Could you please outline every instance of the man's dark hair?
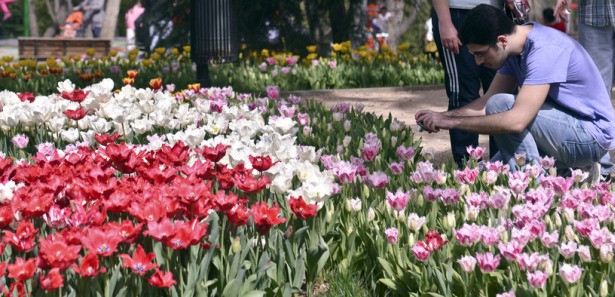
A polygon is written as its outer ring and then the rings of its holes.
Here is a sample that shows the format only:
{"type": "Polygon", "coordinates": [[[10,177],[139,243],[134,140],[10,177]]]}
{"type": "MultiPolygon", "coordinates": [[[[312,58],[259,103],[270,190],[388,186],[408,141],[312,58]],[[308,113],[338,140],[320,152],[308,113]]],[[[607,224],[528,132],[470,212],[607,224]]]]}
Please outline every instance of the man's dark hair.
{"type": "Polygon", "coordinates": [[[515,23],[499,9],[490,5],[485,4],[481,4],[470,10],[464,21],[458,37],[464,45],[472,44],[487,45],[492,45],[496,43],[498,35],[509,35],[515,32],[515,23]]]}

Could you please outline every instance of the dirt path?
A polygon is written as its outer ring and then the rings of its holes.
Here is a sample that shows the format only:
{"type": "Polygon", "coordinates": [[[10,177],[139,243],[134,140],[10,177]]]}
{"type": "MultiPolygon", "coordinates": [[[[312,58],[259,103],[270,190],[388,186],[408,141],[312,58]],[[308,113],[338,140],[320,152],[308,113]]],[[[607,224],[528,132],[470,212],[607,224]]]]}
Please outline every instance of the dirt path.
{"type": "MultiPolygon", "coordinates": [[[[364,111],[373,112],[379,115],[386,115],[390,112],[392,116],[412,127],[416,127],[414,115],[417,111],[423,109],[446,110],[447,100],[444,88],[437,86],[431,86],[427,87],[389,88],[352,89],[342,90],[312,91],[288,92],[288,93],[318,100],[329,106],[333,106],[338,103],[343,102],[348,102],[354,104],[359,103],[363,103],[365,107],[364,111]]],[[[450,150],[450,139],[447,131],[434,134],[430,134],[425,132],[418,132],[414,129],[416,138],[422,138],[422,146],[427,149],[433,148],[436,152],[435,163],[439,164],[448,158],[452,158],[450,150]]],[[[481,146],[488,147],[488,136],[481,136],[479,140],[481,146]]]]}
{"type": "MultiPolygon", "coordinates": [[[[441,111],[446,110],[447,100],[444,87],[439,86],[376,88],[336,90],[311,91],[288,92],[288,93],[318,100],[331,107],[340,102],[348,102],[352,104],[363,103],[367,112],[373,112],[379,115],[386,115],[390,112],[392,116],[412,127],[416,127],[414,115],[418,110],[429,109],[441,111]]],[[[434,149],[436,153],[435,158],[435,164],[442,164],[443,160],[452,159],[449,134],[445,131],[434,134],[417,132],[414,128],[416,138],[422,138],[422,147],[426,149],[434,149]]],[[[482,134],[479,139],[479,144],[487,149],[486,155],[488,156],[488,137],[482,134]]],[[[615,149],[611,153],[611,160],[615,160],[615,149]]],[[[615,91],[611,97],[615,98],[615,91]]],[[[611,101],[615,106],[615,99],[611,101]]]]}

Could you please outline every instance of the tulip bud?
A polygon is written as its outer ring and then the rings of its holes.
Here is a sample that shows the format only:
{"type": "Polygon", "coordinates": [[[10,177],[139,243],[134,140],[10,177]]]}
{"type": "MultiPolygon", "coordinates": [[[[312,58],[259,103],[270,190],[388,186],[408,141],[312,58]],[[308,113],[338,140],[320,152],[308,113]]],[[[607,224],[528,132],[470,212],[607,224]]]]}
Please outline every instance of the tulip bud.
{"type": "Polygon", "coordinates": [[[371,206],[368,210],[367,217],[368,221],[373,221],[375,218],[375,211],[371,206]]]}
{"type": "Polygon", "coordinates": [[[391,139],[391,146],[395,147],[397,143],[398,138],[394,136],[392,136],[391,139]]]}
{"type": "Polygon", "coordinates": [[[545,222],[548,228],[546,229],[551,230],[553,230],[554,226],[552,225],[554,225],[552,220],[550,216],[547,215],[545,218],[545,222]]]}
{"type": "Polygon", "coordinates": [[[422,194],[418,194],[417,197],[416,202],[419,207],[422,207],[424,204],[424,198],[422,194]]]}
{"type": "Polygon", "coordinates": [[[507,244],[509,240],[509,235],[508,231],[504,228],[501,228],[503,229],[500,232],[500,240],[503,244],[507,244]]]}
{"type": "Polygon", "coordinates": [[[563,217],[567,224],[569,224],[573,222],[574,220],[574,210],[570,208],[564,208],[563,211],[563,217]]]}
{"type": "Polygon", "coordinates": [[[561,217],[559,213],[555,213],[555,225],[557,228],[561,228],[562,224],[562,222],[561,217]]]}
{"type": "Polygon", "coordinates": [[[333,215],[335,211],[333,204],[332,206],[331,204],[327,210],[325,217],[326,222],[329,223],[332,221],[333,215]]]}
{"type": "Polygon", "coordinates": [[[604,297],[608,296],[609,293],[608,282],[606,279],[603,279],[600,285],[600,297],[604,297]]]}
{"type": "Polygon", "coordinates": [[[549,171],[550,176],[555,176],[557,175],[557,171],[556,168],[552,167],[554,168],[550,168],[549,171]]]}
{"type": "Polygon", "coordinates": [[[613,249],[611,245],[609,244],[603,244],[600,248],[600,258],[603,263],[608,263],[612,262],[614,253],[613,254],[613,249]]]}
{"type": "Polygon", "coordinates": [[[363,186],[363,197],[367,198],[368,196],[369,198],[370,192],[369,187],[364,183],[363,186]]]}
{"type": "Polygon", "coordinates": [[[456,226],[456,222],[455,213],[453,212],[448,212],[446,216],[444,217],[443,222],[443,226],[445,230],[449,231],[456,226]]]}
{"type": "Polygon", "coordinates": [[[566,226],[564,233],[567,240],[568,241],[579,241],[574,239],[578,238],[577,237],[574,230],[573,229],[569,224],[568,226],[566,226]]]}
{"type": "Polygon", "coordinates": [[[472,222],[476,220],[479,214],[479,209],[477,208],[466,204],[465,206],[464,204],[465,210],[465,220],[469,222],[472,222]]]}
{"type": "Polygon", "coordinates": [[[395,213],[396,219],[401,222],[405,222],[407,217],[406,216],[403,210],[399,211],[394,211],[395,213]]]}
{"type": "Polygon", "coordinates": [[[553,264],[552,260],[548,259],[539,263],[539,268],[543,270],[544,272],[545,273],[550,276],[551,275],[553,274],[553,264]]]}
{"type": "Polygon", "coordinates": [[[412,247],[413,246],[415,245],[416,241],[414,233],[409,233],[408,236],[408,246],[412,247]]]}
{"type": "Polygon", "coordinates": [[[241,248],[240,237],[235,237],[232,244],[232,250],[233,254],[237,254],[240,250],[241,248]]]}
{"type": "Polygon", "coordinates": [[[354,229],[353,225],[350,225],[347,230],[346,235],[347,236],[349,237],[354,231],[354,229]]]}
{"type": "Polygon", "coordinates": [[[289,225],[284,233],[284,238],[288,240],[289,239],[292,237],[293,230],[293,226],[291,225],[289,225]]]}
{"type": "Polygon", "coordinates": [[[348,136],[345,136],[342,143],[344,147],[348,147],[348,146],[350,143],[352,139],[352,137],[347,135],[348,136]]]}

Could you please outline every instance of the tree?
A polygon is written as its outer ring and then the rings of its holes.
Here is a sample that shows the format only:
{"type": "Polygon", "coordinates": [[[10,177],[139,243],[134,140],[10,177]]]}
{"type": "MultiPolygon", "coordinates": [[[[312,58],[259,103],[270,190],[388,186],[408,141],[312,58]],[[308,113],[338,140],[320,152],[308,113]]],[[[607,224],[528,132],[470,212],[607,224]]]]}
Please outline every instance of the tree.
{"type": "Polygon", "coordinates": [[[424,4],[430,2],[429,0],[415,0],[411,1],[397,0],[387,0],[386,3],[388,9],[394,13],[388,22],[388,32],[389,36],[387,40],[388,45],[395,49],[399,43],[401,37],[410,27],[416,20],[424,4]],[[406,5],[409,5],[411,8],[408,15],[406,15],[406,5]]]}
{"type": "MultiPolygon", "coordinates": [[[[66,18],[73,8],[72,2],[64,0],[45,0],[45,5],[47,9],[47,12],[50,17],[52,21],[52,26],[48,27],[44,33],[44,37],[49,37],[54,36],[57,31],[57,28],[61,25],[63,25],[66,18]]],[[[35,16],[34,21],[31,17],[31,22],[35,23],[36,19],[35,16]]],[[[32,4],[35,2],[31,0],[32,4]]]]}
{"type": "Polygon", "coordinates": [[[120,7],[120,0],[108,0],[105,9],[105,16],[101,33],[101,38],[112,39],[115,37],[116,27],[117,29],[118,18],[120,7]]]}

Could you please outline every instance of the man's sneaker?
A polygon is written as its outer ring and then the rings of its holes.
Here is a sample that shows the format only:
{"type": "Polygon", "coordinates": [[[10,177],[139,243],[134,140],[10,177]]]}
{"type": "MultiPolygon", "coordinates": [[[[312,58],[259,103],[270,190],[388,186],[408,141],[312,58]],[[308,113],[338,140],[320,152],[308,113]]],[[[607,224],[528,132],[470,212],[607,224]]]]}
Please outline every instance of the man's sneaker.
{"type": "Polygon", "coordinates": [[[601,181],[604,183],[610,184],[612,180],[612,178],[610,174],[603,174],[605,175],[601,175],[601,181]]]}

